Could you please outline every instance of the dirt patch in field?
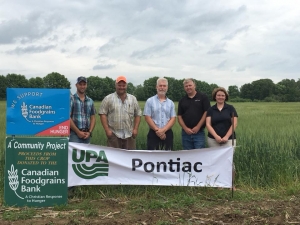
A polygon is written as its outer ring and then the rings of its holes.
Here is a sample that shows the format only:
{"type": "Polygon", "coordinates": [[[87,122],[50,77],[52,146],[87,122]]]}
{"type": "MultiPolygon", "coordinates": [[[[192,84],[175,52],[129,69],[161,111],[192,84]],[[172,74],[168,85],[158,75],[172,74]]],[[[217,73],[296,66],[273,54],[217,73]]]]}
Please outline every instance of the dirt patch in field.
{"type": "MultiPolygon", "coordinates": [[[[1,214],[0,225],[25,225],[29,224],[40,225],[71,225],[75,224],[86,225],[100,224],[111,225],[115,224],[122,225],[140,224],[144,225],[149,224],[238,224],[300,224],[300,198],[294,196],[287,200],[265,200],[244,202],[232,200],[215,200],[208,204],[207,200],[193,205],[180,210],[172,208],[168,209],[160,209],[146,210],[141,206],[131,206],[129,201],[121,201],[117,199],[108,199],[94,200],[89,202],[91,210],[79,209],[75,209],[63,211],[57,211],[52,208],[47,208],[35,209],[35,214],[33,218],[23,220],[23,219],[13,221],[5,220],[4,215],[11,211],[18,214],[18,210],[24,210],[24,209],[4,207],[1,208],[1,214]]],[[[70,199],[69,204],[78,204],[82,200],[74,199],[70,199]]]]}

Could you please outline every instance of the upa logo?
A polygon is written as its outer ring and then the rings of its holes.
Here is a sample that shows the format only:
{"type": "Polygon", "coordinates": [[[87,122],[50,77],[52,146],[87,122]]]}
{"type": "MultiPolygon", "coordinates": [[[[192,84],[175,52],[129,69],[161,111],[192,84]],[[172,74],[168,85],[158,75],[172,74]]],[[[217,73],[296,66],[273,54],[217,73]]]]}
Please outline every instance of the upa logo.
{"type": "Polygon", "coordinates": [[[78,176],[84,179],[93,179],[99,176],[108,176],[109,166],[109,164],[106,156],[105,151],[101,150],[98,152],[91,150],[81,150],[73,149],[72,154],[72,158],[73,162],[75,162],[72,166],[73,170],[77,176],[78,176]]]}
{"type": "Polygon", "coordinates": [[[16,191],[17,190],[19,185],[18,174],[18,170],[16,169],[15,171],[14,166],[12,163],[11,168],[11,170],[8,170],[8,174],[9,184],[10,187],[20,199],[24,199],[24,198],[18,195],[16,191]]]}

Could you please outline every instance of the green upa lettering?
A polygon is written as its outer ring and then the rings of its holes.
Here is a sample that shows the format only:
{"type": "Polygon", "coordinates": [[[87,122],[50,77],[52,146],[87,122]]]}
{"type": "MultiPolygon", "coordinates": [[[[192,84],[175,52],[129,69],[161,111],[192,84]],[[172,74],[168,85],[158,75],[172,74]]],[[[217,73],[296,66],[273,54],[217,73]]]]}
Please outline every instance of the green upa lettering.
{"type": "Polygon", "coordinates": [[[108,163],[107,157],[106,156],[105,151],[102,150],[97,153],[96,151],[90,150],[81,150],[73,149],[72,154],[72,159],[73,161],[78,163],[81,162],[89,162],[94,158],[96,162],[103,162],[108,163]],[[79,152],[79,158],[77,152],[79,152]]]}

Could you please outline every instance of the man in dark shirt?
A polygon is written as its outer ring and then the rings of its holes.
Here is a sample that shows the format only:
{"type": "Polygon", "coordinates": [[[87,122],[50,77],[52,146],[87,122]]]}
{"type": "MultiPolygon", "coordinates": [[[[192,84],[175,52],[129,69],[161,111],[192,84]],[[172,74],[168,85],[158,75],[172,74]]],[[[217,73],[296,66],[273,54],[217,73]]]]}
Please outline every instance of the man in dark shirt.
{"type": "Polygon", "coordinates": [[[182,145],[184,150],[205,148],[205,131],[204,133],[206,114],[207,111],[210,107],[210,103],[207,96],[205,94],[196,91],[196,86],[194,81],[192,78],[184,79],[183,85],[187,95],[180,100],[178,106],[178,121],[182,129],[182,145]]]}

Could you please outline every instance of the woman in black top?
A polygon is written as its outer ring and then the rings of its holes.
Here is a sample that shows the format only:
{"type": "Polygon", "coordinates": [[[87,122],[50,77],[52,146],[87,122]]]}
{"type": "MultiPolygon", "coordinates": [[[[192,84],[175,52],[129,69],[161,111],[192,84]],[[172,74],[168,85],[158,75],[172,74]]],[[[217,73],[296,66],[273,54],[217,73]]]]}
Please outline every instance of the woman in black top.
{"type": "Polygon", "coordinates": [[[232,146],[232,138],[234,138],[234,146],[235,144],[235,132],[232,136],[232,114],[233,112],[234,127],[234,131],[237,126],[237,119],[238,115],[235,109],[232,105],[227,104],[225,101],[228,100],[228,94],[225,88],[219,87],[215,88],[212,94],[213,99],[217,103],[207,110],[206,125],[208,132],[208,147],[225,146],[232,146]]]}

